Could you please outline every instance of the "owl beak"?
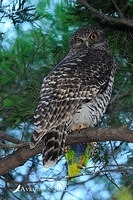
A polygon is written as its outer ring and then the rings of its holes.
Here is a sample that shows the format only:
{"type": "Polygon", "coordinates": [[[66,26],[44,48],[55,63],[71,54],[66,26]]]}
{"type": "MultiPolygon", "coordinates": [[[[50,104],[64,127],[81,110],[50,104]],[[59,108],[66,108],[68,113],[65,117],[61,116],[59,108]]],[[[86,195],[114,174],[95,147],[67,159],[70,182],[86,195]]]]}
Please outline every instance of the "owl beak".
{"type": "Polygon", "coordinates": [[[86,47],[90,46],[89,45],[89,41],[87,39],[85,42],[86,47]]]}

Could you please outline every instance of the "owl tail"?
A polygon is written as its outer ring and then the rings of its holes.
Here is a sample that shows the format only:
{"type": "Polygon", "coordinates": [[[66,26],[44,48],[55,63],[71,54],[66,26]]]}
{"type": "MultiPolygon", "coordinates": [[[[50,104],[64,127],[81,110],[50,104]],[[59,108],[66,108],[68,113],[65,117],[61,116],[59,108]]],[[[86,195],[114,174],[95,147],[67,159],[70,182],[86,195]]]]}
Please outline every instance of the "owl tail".
{"type": "Polygon", "coordinates": [[[64,152],[65,143],[66,135],[67,135],[65,131],[62,131],[62,133],[59,129],[57,130],[53,130],[48,133],[44,136],[42,140],[43,142],[43,151],[42,149],[43,163],[44,167],[49,167],[53,165],[59,158],[64,152]]]}

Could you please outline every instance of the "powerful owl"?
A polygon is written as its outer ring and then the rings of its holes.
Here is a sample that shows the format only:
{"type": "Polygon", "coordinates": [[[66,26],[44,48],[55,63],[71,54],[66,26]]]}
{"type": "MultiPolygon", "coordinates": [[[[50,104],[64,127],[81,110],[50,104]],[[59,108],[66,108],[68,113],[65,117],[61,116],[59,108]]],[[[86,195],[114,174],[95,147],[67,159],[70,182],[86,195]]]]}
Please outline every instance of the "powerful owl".
{"type": "Polygon", "coordinates": [[[31,139],[30,147],[33,148],[42,140],[43,146],[42,152],[43,156],[43,162],[44,166],[48,167],[54,164],[63,153],[64,151],[66,137],[71,131],[88,127],[94,127],[102,118],[110,101],[116,67],[113,57],[108,48],[108,43],[103,32],[100,28],[92,27],[84,27],[77,30],[72,36],[70,40],[70,50],[68,54],[50,73],[44,80],[41,89],[39,103],[35,112],[34,121],[35,130],[31,139]]]}

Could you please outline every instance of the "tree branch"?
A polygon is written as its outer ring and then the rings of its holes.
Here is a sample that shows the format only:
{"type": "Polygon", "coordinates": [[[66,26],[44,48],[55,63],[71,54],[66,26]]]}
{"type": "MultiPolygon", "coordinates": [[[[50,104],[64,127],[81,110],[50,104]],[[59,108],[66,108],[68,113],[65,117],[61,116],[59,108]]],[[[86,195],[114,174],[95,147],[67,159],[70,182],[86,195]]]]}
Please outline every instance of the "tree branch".
{"type": "Polygon", "coordinates": [[[93,7],[85,0],[78,0],[78,2],[87,7],[89,11],[93,14],[94,14],[95,18],[96,17],[103,21],[102,22],[106,23],[105,22],[109,24],[121,26],[123,25],[129,27],[129,28],[133,28],[133,20],[131,19],[126,18],[120,13],[121,14],[121,18],[111,17],[99,11],[93,7]]]}
{"type": "Polygon", "coordinates": [[[14,137],[9,135],[2,131],[0,131],[0,138],[1,140],[5,140],[11,142],[15,144],[21,144],[22,142],[22,141],[16,138],[14,138],[14,137]]]}
{"type": "MultiPolygon", "coordinates": [[[[66,142],[66,146],[68,146],[77,143],[83,143],[109,141],[118,141],[129,142],[133,142],[133,131],[127,129],[121,128],[95,128],[91,129],[87,128],[88,129],[82,129],[79,134],[79,131],[75,131],[71,133],[73,134],[67,136],[66,142]]],[[[42,148],[42,144],[41,143],[37,145],[34,149],[31,150],[28,143],[24,146],[19,148],[11,154],[5,157],[0,159],[0,175],[3,175],[7,173],[17,167],[22,165],[30,158],[40,153],[41,153],[42,148]]],[[[3,136],[2,134],[2,139],[4,139],[3,136]]],[[[0,137],[1,139],[1,134],[0,137]]]]}
{"type": "Polygon", "coordinates": [[[71,145],[77,143],[96,142],[113,141],[133,142],[133,131],[131,130],[126,129],[122,128],[95,128],[91,129],[89,128],[85,128],[87,129],[82,129],[79,134],[79,131],[75,131],[70,135],[68,136],[66,141],[66,145],[71,145]]]}

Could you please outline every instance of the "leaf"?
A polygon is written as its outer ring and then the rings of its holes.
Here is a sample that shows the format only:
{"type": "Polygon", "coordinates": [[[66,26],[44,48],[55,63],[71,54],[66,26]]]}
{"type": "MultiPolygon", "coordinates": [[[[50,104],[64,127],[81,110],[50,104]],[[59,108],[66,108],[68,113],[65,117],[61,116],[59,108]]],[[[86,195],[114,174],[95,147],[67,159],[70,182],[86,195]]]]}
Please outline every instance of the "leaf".
{"type": "Polygon", "coordinates": [[[4,107],[9,107],[16,106],[20,100],[21,99],[17,96],[13,95],[14,96],[10,96],[3,101],[4,107]]]}
{"type": "Polygon", "coordinates": [[[129,189],[124,187],[125,188],[123,188],[118,192],[116,196],[116,200],[132,200],[132,198],[133,200],[132,195],[129,189]]]}

